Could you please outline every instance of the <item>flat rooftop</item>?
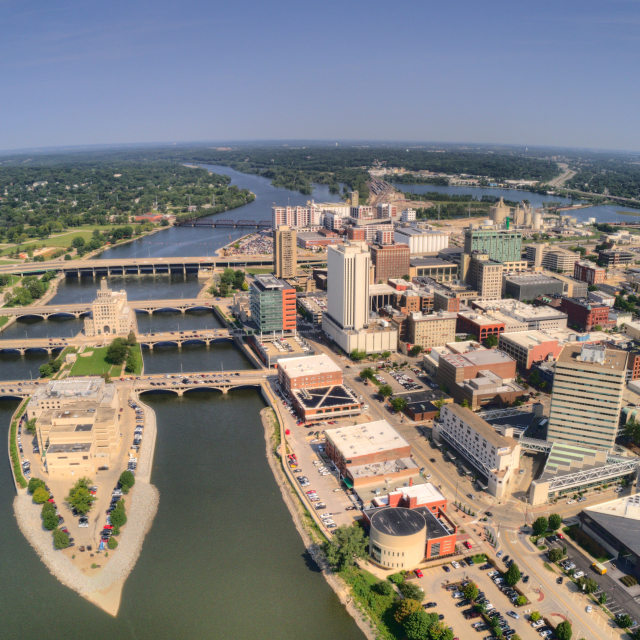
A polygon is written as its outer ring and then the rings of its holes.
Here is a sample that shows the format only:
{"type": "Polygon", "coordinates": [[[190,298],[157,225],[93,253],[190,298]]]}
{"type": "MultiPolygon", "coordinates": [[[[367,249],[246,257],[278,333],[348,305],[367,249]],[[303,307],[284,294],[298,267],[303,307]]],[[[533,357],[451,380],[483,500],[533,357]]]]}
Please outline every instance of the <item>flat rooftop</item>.
{"type": "Polygon", "coordinates": [[[590,448],[556,442],[554,442],[548,456],[540,478],[542,480],[546,480],[560,477],[564,475],[574,474],[578,471],[587,471],[605,466],[607,456],[605,451],[590,448]]]}
{"type": "Polygon", "coordinates": [[[368,483],[374,483],[390,474],[396,473],[409,470],[419,474],[419,468],[415,461],[409,457],[395,459],[363,465],[349,465],[348,470],[351,476],[355,479],[368,479],[368,483]]]}
{"type": "Polygon", "coordinates": [[[252,283],[259,291],[272,291],[286,289],[292,289],[293,287],[283,280],[277,278],[271,274],[257,274],[252,283]]]}
{"type": "Polygon", "coordinates": [[[497,433],[493,427],[489,423],[469,409],[456,404],[447,404],[442,408],[450,412],[462,422],[468,425],[486,440],[498,449],[507,447],[510,448],[517,442],[511,438],[507,438],[497,433]]]}
{"type": "Polygon", "coordinates": [[[443,355],[442,358],[456,367],[479,366],[489,366],[515,361],[510,356],[496,349],[486,349],[467,352],[463,354],[457,354],[443,355]]]}
{"type": "MultiPolygon", "coordinates": [[[[342,373],[341,367],[336,363],[326,354],[319,354],[321,355],[306,356],[294,358],[290,358],[278,361],[278,367],[284,371],[289,377],[293,379],[326,373],[342,373]]],[[[295,341],[291,341],[295,346],[300,346],[295,341]]]]}
{"type": "Polygon", "coordinates": [[[76,452],[80,453],[89,452],[91,447],[91,443],[77,443],[75,444],[54,444],[49,446],[47,450],[47,454],[63,453],[76,452]]]}
{"type": "Polygon", "coordinates": [[[500,335],[500,339],[512,343],[528,350],[532,349],[540,345],[552,342],[558,343],[558,338],[550,335],[542,331],[533,330],[533,331],[514,332],[500,335]]]}
{"type": "Polygon", "coordinates": [[[439,231],[425,229],[421,229],[411,226],[407,227],[399,227],[395,229],[395,233],[400,233],[407,236],[415,236],[434,235],[442,236],[447,235],[439,231]]]}
{"type": "Polygon", "coordinates": [[[305,350],[305,348],[291,337],[292,338],[279,338],[278,340],[270,341],[258,342],[259,348],[270,358],[274,358],[279,355],[284,357],[294,355],[304,356],[308,354],[309,350],[305,350]]]}
{"type": "Polygon", "coordinates": [[[346,457],[369,455],[382,451],[396,449],[402,447],[408,447],[409,443],[385,420],[346,427],[342,427],[324,431],[327,437],[346,457]]]}
{"type": "Polygon", "coordinates": [[[292,392],[300,404],[307,409],[333,408],[334,410],[342,406],[360,405],[359,401],[344,385],[335,385],[331,386],[308,389],[294,389],[292,392]]]}
{"type": "Polygon", "coordinates": [[[547,284],[551,282],[558,282],[557,278],[544,275],[517,275],[511,276],[506,276],[507,280],[515,283],[520,285],[535,284],[547,284]]]}
{"type": "Polygon", "coordinates": [[[452,262],[448,262],[444,260],[437,258],[431,258],[427,257],[423,258],[410,258],[410,267],[426,267],[443,268],[447,267],[454,268],[458,268],[457,264],[452,262]]]}
{"type": "Polygon", "coordinates": [[[485,325],[492,325],[501,323],[505,322],[488,314],[481,314],[475,311],[467,311],[465,312],[458,312],[458,316],[466,319],[480,326],[485,325]]]}
{"type": "MultiPolygon", "coordinates": [[[[577,365],[586,370],[602,371],[605,368],[617,371],[625,371],[627,362],[628,355],[626,351],[622,351],[615,349],[608,349],[601,347],[604,352],[604,356],[603,363],[597,362],[588,362],[577,358],[582,358],[581,356],[583,345],[573,343],[565,346],[558,357],[557,361],[561,363],[571,363],[577,365]]],[[[592,349],[596,349],[597,347],[589,345],[592,349]]]]}

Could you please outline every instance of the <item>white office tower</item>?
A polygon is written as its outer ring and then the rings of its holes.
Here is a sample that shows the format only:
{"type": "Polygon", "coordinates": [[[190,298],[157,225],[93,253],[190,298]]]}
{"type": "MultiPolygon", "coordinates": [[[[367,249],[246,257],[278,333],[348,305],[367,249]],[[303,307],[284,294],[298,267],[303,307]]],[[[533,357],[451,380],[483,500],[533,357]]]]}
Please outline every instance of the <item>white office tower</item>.
{"type": "Polygon", "coordinates": [[[363,245],[354,243],[350,245],[329,246],[327,254],[327,265],[328,313],[334,323],[342,329],[357,331],[368,325],[369,315],[369,275],[371,263],[370,254],[363,245]]]}
{"type": "Polygon", "coordinates": [[[416,220],[416,210],[412,208],[407,208],[402,211],[401,217],[401,221],[404,222],[412,222],[416,220]]]}

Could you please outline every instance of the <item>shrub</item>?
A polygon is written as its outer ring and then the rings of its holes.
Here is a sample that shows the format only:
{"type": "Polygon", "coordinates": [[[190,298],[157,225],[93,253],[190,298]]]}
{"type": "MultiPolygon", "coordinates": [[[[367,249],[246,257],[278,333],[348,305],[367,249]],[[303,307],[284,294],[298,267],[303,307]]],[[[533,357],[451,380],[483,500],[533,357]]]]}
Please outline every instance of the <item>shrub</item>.
{"type": "Polygon", "coordinates": [[[523,606],[527,604],[527,598],[524,596],[519,596],[517,599],[516,604],[519,606],[523,606]]]}
{"type": "Polygon", "coordinates": [[[135,476],[128,470],[122,472],[120,476],[119,481],[123,488],[125,487],[130,488],[134,486],[135,482],[135,476]]]}
{"type": "Polygon", "coordinates": [[[541,614],[537,611],[533,611],[530,615],[530,619],[535,622],[536,621],[537,621],[541,618],[541,614]]]}
{"type": "Polygon", "coordinates": [[[112,511],[110,518],[111,524],[115,527],[119,528],[125,525],[127,521],[127,517],[125,513],[124,508],[120,508],[119,505],[124,502],[121,499],[118,503],[118,507],[112,511]]]}
{"type": "Polygon", "coordinates": [[[556,637],[560,640],[571,640],[572,633],[572,629],[570,621],[565,620],[557,625],[555,632],[556,637]]]}
{"type": "Polygon", "coordinates": [[[108,542],[108,548],[114,550],[112,549],[116,549],[118,545],[118,541],[115,538],[111,537],[108,542]]]}
{"type": "Polygon", "coordinates": [[[630,587],[634,586],[634,585],[638,584],[638,582],[636,578],[632,576],[628,575],[627,576],[623,576],[620,580],[625,586],[630,587]]]}
{"type": "Polygon", "coordinates": [[[391,595],[394,591],[393,588],[389,582],[384,579],[376,584],[373,588],[378,594],[385,596],[391,595]]]}
{"type": "Polygon", "coordinates": [[[462,591],[465,597],[470,600],[474,600],[477,598],[479,591],[477,585],[473,582],[469,582],[469,584],[464,587],[462,591]]]}
{"type": "Polygon", "coordinates": [[[549,551],[548,555],[550,561],[555,563],[562,559],[563,555],[562,550],[557,548],[554,548],[549,551]]]}
{"type": "Polygon", "coordinates": [[[48,491],[43,487],[45,486],[40,486],[34,491],[33,496],[33,501],[37,504],[42,504],[48,501],[50,495],[48,491]]]}
{"type": "Polygon", "coordinates": [[[54,541],[54,545],[56,549],[63,549],[69,547],[69,536],[61,530],[57,529],[54,532],[53,537],[54,541]]]}
{"type": "Polygon", "coordinates": [[[53,531],[58,525],[58,518],[55,512],[49,512],[43,513],[42,520],[43,518],[43,525],[46,530],[53,531]]]}
{"type": "Polygon", "coordinates": [[[389,580],[397,585],[398,585],[404,582],[404,577],[401,573],[396,573],[389,576],[388,575],[388,580],[389,580]]]}
{"type": "Polygon", "coordinates": [[[33,477],[29,480],[28,486],[28,490],[32,495],[35,491],[37,489],[40,487],[44,488],[45,486],[45,482],[39,478],[33,477]]]}

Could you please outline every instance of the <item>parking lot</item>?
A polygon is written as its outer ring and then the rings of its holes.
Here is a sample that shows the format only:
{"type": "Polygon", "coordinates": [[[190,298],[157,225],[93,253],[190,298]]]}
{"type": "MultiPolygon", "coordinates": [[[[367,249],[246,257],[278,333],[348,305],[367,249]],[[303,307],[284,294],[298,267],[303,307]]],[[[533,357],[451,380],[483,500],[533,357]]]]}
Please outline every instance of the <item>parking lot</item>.
{"type": "Polygon", "coordinates": [[[442,566],[423,570],[423,577],[412,580],[425,590],[425,602],[435,602],[437,606],[433,609],[444,616],[447,626],[453,626],[454,636],[465,640],[474,637],[481,639],[493,635],[490,629],[478,632],[471,625],[478,622],[481,618],[465,619],[464,612],[469,609],[472,605],[457,607],[461,600],[452,596],[452,592],[446,590],[448,585],[463,580],[471,580],[476,583],[480,591],[485,593],[485,597],[506,620],[511,628],[524,640],[540,639],[538,632],[531,627],[523,611],[536,608],[528,606],[518,608],[512,605],[508,598],[498,589],[488,576],[486,570],[481,570],[479,565],[455,569],[449,564],[450,570],[447,574],[442,566]],[[515,619],[505,614],[508,610],[518,612],[519,618],[515,619]]]}

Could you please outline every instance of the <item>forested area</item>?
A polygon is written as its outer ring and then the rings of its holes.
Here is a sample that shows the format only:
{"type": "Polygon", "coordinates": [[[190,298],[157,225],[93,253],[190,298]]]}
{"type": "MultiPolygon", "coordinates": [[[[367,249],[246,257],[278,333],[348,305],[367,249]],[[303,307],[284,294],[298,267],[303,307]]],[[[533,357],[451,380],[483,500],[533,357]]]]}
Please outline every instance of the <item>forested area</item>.
{"type": "Polygon", "coordinates": [[[599,194],[604,194],[628,198],[640,199],[640,165],[637,158],[628,161],[607,159],[602,158],[586,163],[581,163],[580,169],[576,175],[563,186],[567,188],[599,194]]]}
{"type": "Polygon", "coordinates": [[[255,197],[248,191],[229,185],[229,177],[209,173],[203,169],[182,166],[179,162],[160,159],[124,158],[117,154],[60,154],[53,156],[36,156],[31,159],[9,158],[0,163],[0,241],[23,242],[30,238],[45,238],[53,233],[87,224],[97,225],[128,224],[129,217],[150,212],[157,205],[158,212],[170,212],[179,218],[194,215],[186,213],[189,204],[200,207],[215,202],[215,206],[205,211],[211,214],[244,205],[255,197]]]}

